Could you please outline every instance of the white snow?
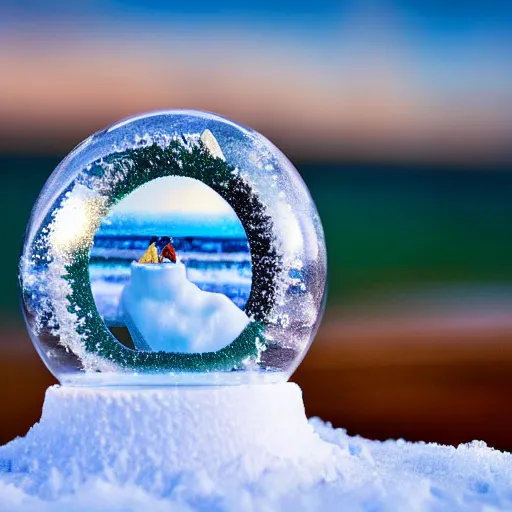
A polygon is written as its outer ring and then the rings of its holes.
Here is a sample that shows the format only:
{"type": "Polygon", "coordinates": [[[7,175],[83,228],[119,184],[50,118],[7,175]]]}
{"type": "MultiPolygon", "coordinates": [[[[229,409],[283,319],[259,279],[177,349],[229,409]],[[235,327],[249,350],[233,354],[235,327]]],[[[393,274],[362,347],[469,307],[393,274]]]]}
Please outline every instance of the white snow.
{"type": "Polygon", "coordinates": [[[212,155],[225,161],[225,157],[219,144],[217,140],[209,129],[206,129],[201,135],[201,140],[212,155]]]}
{"type": "Polygon", "coordinates": [[[204,291],[187,279],[185,264],[179,262],[175,264],[139,264],[134,262],[131,267],[131,279],[122,292],[120,304],[121,314],[125,319],[137,347],[143,350],[149,349],[157,351],[196,353],[215,351],[225,347],[235,340],[249,322],[248,316],[223,294],[204,291]]]}
{"type": "Polygon", "coordinates": [[[292,384],[279,385],[137,390],[91,390],[72,388],[49,388],[45,402],[42,420],[26,436],[0,448],[0,512],[113,511],[117,512],[204,511],[366,511],[483,511],[512,510],[512,455],[494,450],[479,441],[456,447],[400,441],[376,442],[354,437],[317,419],[306,421],[298,387],[292,384]]]}

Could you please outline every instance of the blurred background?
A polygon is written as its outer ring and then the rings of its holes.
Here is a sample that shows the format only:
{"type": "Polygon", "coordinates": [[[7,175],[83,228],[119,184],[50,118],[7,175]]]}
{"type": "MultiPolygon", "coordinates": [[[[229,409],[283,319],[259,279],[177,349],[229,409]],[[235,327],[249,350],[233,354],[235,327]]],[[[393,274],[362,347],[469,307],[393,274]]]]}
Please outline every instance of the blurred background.
{"type": "Polygon", "coordinates": [[[329,254],[329,297],[325,319],[307,358],[292,378],[302,386],[308,416],[318,415],[353,433],[376,439],[400,438],[457,444],[477,438],[501,449],[512,449],[512,202],[512,4],[503,2],[441,2],[421,0],[351,1],[250,0],[246,2],[197,0],[193,2],[93,0],[85,3],[60,0],[0,0],[0,196],[3,242],[0,254],[0,444],[24,433],[39,417],[45,389],[54,382],[31,346],[18,306],[17,262],[26,223],[39,190],[59,161],[86,136],[121,118],[147,110],[185,107],[215,111],[255,128],[276,143],[296,165],[310,189],[324,222],[329,254]]]}

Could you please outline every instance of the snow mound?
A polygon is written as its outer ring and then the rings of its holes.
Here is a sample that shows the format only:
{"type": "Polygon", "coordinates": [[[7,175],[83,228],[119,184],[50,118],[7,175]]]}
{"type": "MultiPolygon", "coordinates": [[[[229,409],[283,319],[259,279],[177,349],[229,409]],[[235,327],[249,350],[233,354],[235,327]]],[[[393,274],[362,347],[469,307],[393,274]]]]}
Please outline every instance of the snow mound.
{"type": "Polygon", "coordinates": [[[512,510],[512,455],[488,448],[482,441],[453,447],[400,441],[375,442],[351,436],[316,418],[306,422],[298,388],[291,383],[270,386],[249,386],[177,390],[109,391],[53,388],[47,393],[42,420],[26,436],[0,448],[0,512],[62,512],[71,510],[80,512],[241,511],[390,511],[483,511],[512,510]],[[190,431],[191,422],[195,422],[198,431],[190,431]]]}
{"type": "Polygon", "coordinates": [[[211,352],[225,347],[237,338],[250,321],[247,315],[241,310],[225,295],[218,293],[205,292],[187,278],[185,265],[179,262],[175,264],[141,264],[133,262],[131,268],[131,279],[122,292],[120,304],[120,315],[124,318],[136,346],[140,350],[192,353],[211,352]]]}

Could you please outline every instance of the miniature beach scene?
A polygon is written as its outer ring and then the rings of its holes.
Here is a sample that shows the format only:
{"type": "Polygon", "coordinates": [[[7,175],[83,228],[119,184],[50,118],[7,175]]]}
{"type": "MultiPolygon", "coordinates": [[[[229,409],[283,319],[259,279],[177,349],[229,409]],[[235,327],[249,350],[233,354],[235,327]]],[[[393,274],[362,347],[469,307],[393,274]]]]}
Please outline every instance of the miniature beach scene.
{"type": "Polygon", "coordinates": [[[121,343],[136,350],[195,353],[216,351],[228,345],[240,334],[250,321],[243,310],[250,294],[252,273],[249,245],[240,221],[228,203],[206,185],[194,179],[173,176],[159,178],[142,186],[113,207],[102,223],[95,237],[90,259],[89,270],[92,290],[98,311],[107,326],[121,343]]]}

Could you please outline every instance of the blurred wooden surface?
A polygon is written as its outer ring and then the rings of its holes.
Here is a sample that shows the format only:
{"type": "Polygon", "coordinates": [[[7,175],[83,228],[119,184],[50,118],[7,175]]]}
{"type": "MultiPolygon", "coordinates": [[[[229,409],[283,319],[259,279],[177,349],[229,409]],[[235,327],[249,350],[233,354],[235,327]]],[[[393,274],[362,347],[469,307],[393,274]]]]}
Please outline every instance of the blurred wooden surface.
{"type": "MultiPolygon", "coordinates": [[[[512,331],[508,325],[499,323],[464,326],[456,322],[417,325],[419,322],[383,323],[351,322],[329,318],[323,325],[313,346],[293,378],[302,388],[308,416],[319,416],[337,426],[347,428],[349,433],[377,439],[400,438],[455,444],[480,438],[496,448],[512,450],[512,413],[510,407],[510,397],[512,393],[512,331]]],[[[0,332],[0,444],[25,433],[39,417],[46,387],[55,382],[33,349],[24,330],[18,327],[0,332]]]]}

